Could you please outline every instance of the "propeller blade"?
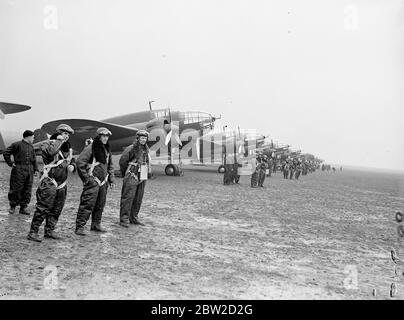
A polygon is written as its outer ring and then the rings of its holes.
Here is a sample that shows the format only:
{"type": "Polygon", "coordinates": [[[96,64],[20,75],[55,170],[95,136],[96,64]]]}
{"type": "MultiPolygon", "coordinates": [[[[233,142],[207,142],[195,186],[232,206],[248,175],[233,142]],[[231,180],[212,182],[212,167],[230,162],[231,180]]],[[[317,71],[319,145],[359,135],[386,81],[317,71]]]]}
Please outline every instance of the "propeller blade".
{"type": "Polygon", "coordinates": [[[196,140],[196,146],[197,160],[200,161],[200,140],[199,136],[196,140]]]}
{"type": "Polygon", "coordinates": [[[175,132],[173,135],[173,136],[178,144],[181,146],[182,146],[182,143],[178,134],[175,132]]]}
{"type": "Polygon", "coordinates": [[[170,131],[169,132],[166,137],[165,141],[165,145],[169,145],[168,144],[171,139],[171,138],[173,131],[172,130],[170,131]]]}

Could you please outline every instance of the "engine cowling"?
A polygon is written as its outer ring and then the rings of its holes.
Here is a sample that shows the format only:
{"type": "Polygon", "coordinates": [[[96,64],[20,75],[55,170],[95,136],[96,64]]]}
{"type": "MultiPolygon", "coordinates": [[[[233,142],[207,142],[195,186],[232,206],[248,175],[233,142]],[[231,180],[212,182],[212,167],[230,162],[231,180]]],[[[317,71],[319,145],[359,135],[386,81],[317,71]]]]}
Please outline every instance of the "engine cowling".
{"type": "Polygon", "coordinates": [[[168,120],[163,118],[157,118],[149,121],[146,125],[146,130],[150,132],[151,130],[156,129],[164,129],[167,133],[171,131],[172,130],[177,130],[179,129],[178,126],[174,125],[175,124],[170,124],[168,120]]]}
{"type": "Polygon", "coordinates": [[[149,121],[146,125],[146,130],[150,132],[151,130],[156,129],[163,129],[168,132],[167,128],[166,128],[169,124],[168,120],[160,118],[156,118],[149,121]]]}

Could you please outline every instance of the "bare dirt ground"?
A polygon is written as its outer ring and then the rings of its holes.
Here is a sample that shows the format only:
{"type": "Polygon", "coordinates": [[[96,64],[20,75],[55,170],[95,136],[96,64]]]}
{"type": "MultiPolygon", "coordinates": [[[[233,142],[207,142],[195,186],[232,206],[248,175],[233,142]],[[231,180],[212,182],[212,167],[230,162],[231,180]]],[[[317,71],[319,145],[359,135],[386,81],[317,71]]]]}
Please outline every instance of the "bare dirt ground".
{"type": "MultiPolygon", "coordinates": [[[[404,258],[404,249],[399,248],[394,212],[404,210],[404,176],[395,174],[345,170],[341,172],[319,172],[303,177],[298,181],[284,180],[279,173],[267,180],[265,189],[250,189],[248,177],[242,177],[240,185],[222,186],[222,175],[204,169],[186,170],[184,177],[168,177],[163,175],[161,168],[157,169],[157,178],[148,182],[140,216],[147,226],[124,229],[118,225],[121,179],[117,178],[117,188],[109,193],[102,224],[110,231],[102,235],[88,231],[88,237],[74,235],[74,224],[82,185],[77,176],[70,177],[67,203],[58,224],[58,231],[65,239],[58,241],[45,239],[41,244],[25,240],[32,217],[9,215],[7,198],[9,170],[4,163],[0,164],[0,299],[265,299],[389,299],[389,288],[394,279],[393,263],[389,251],[394,247],[404,258]],[[372,296],[373,288],[377,290],[377,297],[372,296]],[[357,289],[355,285],[355,270],[357,270],[357,289]]],[[[397,300],[404,297],[403,277],[399,278],[397,300]]],[[[35,202],[34,195],[30,207],[33,213],[35,202]]]]}

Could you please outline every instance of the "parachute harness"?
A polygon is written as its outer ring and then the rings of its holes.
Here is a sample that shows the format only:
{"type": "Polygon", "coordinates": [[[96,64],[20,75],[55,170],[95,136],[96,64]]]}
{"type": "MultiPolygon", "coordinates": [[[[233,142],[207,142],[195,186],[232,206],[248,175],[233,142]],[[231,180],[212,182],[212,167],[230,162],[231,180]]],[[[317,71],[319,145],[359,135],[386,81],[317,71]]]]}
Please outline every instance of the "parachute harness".
{"type": "Polygon", "coordinates": [[[92,176],[99,186],[100,187],[101,187],[106,183],[107,183],[109,176],[109,174],[107,174],[105,179],[101,182],[98,178],[93,175],[94,168],[102,163],[96,161],[95,157],[94,156],[92,164],[88,165],[90,166],[90,168],[88,172],[90,176],[92,176]]]}
{"type": "Polygon", "coordinates": [[[48,179],[55,185],[58,190],[63,188],[65,187],[67,183],[67,178],[62,184],[58,185],[55,179],[50,177],[49,178],[49,173],[52,169],[57,167],[66,161],[69,161],[69,159],[65,158],[62,152],[60,150],[59,153],[55,155],[54,160],[49,164],[44,166],[44,169],[43,174],[40,179],[40,182],[47,178],[48,179]],[[62,159],[58,161],[58,156],[62,159]]]}

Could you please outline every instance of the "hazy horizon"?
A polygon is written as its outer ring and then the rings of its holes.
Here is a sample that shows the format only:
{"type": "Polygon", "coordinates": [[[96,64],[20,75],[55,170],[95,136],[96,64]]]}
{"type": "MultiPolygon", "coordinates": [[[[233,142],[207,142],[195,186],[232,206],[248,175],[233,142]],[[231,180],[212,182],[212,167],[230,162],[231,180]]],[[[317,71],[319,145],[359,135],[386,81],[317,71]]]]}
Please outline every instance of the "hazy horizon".
{"type": "Polygon", "coordinates": [[[48,1],[0,0],[0,101],[20,103],[32,106],[32,110],[0,120],[0,129],[18,131],[37,128],[46,122],[62,118],[85,118],[98,120],[114,116],[148,109],[148,100],[154,100],[153,109],[168,107],[182,111],[202,111],[223,116],[216,125],[254,129],[296,149],[312,153],[330,163],[401,171],[404,163],[404,113],[403,109],[404,75],[404,2],[400,0],[383,1],[379,0],[357,1],[320,0],[276,2],[262,1],[187,1],[183,0],[136,2],[120,0],[114,2],[103,0],[64,1],[60,0],[48,1]]]}

